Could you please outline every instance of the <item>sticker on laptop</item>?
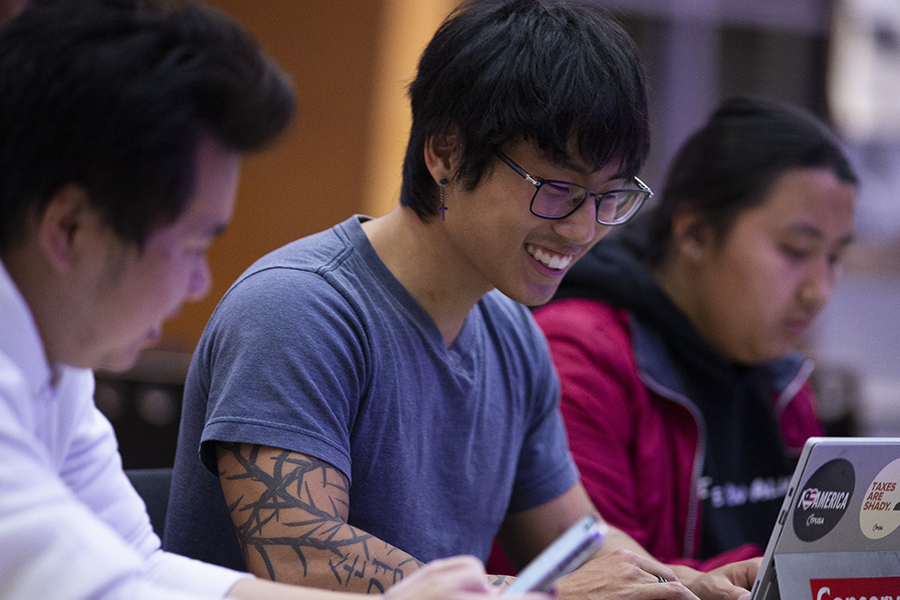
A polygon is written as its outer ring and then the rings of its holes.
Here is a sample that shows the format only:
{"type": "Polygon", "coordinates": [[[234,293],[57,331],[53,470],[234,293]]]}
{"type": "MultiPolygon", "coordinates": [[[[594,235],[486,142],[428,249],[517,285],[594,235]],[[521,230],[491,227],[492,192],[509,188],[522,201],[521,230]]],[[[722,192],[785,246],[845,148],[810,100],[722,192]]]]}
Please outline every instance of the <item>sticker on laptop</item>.
{"type": "Polygon", "coordinates": [[[872,599],[896,598],[900,592],[900,577],[886,577],[849,578],[835,579],[810,579],[810,584],[813,600],[835,600],[860,598],[860,600],[867,598],[872,599]]]}
{"type": "Polygon", "coordinates": [[[863,499],[860,514],[860,526],[863,534],[872,539],[880,539],[892,533],[900,524],[900,458],[888,464],[882,469],[869,486],[863,499]]]}
{"type": "Polygon", "coordinates": [[[811,475],[798,495],[793,516],[793,525],[795,533],[800,540],[810,542],[820,539],[833,529],[844,515],[851,499],[855,484],[855,472],[850,462],[841,458],[826,462],[811,475]]]}

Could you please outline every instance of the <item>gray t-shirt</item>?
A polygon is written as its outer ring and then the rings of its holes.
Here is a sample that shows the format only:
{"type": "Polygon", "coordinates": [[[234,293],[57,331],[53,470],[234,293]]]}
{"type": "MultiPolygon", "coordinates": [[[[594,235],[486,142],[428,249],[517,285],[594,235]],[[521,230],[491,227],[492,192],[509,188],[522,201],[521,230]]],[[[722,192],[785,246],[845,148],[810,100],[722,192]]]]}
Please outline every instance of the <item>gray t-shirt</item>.
{"type": "Polygon", "coordinates": [[[362,230],[357,216],[331,229],[294,242],[262,258],[240,277],[218,305],[195,352],[187,381],[165,543],[166,549],[234,568],[245,568],[215,470],[214,440],[269,445],[307,454],[332,464],[350,479],[350,523],[424,561],[456,554],[471,554],[486,559],[494,536],[506,514],[538,506],[561,495],[578,480],[557,409],[559,390],[546,342],[527,309],[495,291],[484,296],[471,311],[456,342],[448,350],[433,320],[382,263],[362,230]]]}

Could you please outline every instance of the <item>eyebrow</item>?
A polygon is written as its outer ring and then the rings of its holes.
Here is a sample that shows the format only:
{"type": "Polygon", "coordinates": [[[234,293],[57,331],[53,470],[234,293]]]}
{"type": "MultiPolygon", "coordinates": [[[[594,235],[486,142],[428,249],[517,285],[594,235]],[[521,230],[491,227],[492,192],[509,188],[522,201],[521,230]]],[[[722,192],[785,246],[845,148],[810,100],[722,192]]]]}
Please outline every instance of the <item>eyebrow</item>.
{"type": "MultiPolygon", "coordinates": [[[[798,233],[818,239],[824,239],[824,233],[818,228],[808,224],[802,223],[788,226],[789,231],[798,233]]],[[[855,238],[854,234],[851,232],[838,239],[838,245],[845,246],[851,244],[855,238]]]]}
{"type": "MultiPolygon", "coordinates": [[[[570,159],[566,159],[560,163],[554,161],[548,160],[548,162],[575,172],[581,176],[587,178],[606,167],[609,163],[607,163],[594,170],[589,170],[580,164],[577,164],[570,159]]],[[[610,176],[607,180],[607,182],[614,181],[618,179],[634,179],[635,175],[629,175],[622,171],[618,171],[610,176]]]]}

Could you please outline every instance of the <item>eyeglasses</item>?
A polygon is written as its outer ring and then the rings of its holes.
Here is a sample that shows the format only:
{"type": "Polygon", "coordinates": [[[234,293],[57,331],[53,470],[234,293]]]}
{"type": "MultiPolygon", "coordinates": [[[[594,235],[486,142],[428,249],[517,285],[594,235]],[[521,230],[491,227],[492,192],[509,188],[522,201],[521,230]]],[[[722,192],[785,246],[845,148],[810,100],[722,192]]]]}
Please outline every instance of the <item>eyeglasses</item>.
{"type": "Polygon", "coordinates": [[[649,187],[636,177],[633,179],[640,189],[625,189],[594,193],[579,185],[563,181],[539,179],[533,177],[502,152],[494,152],[498,158],[522,177],[535,186],[535,192],[530,205],[531,212],[536,216],[547,219],[560,220],[572,215],[588,198],[594,197],[596,205],[596,222],[605,225],[621,225],[634,216],[645,201],[654,194],[649,187]]]}

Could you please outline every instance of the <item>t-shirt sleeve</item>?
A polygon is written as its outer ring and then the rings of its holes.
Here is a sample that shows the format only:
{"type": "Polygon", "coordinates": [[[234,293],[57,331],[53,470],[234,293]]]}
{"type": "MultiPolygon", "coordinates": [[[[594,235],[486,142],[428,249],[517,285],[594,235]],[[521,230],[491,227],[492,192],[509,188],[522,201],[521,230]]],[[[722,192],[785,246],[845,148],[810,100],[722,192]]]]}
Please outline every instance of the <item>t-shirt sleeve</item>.
{"type": "Polygon", "coordinates": [[[508,512],[514,513],[536,507],[554,499],[570,489],[578,481],[578,473],[568,448],[565,430],[558,408],[560,390],[558,378],[553,367],[545,337],[535,323],[529,311],[523,307],[518,330],[522,332],[522,343],[521,354],[524,358],[521,375],[527,383],[525,390],[527,411],[524,422],[524,438],[521,448],[515,482],[508,512]]]}
{"type": "Polygon", "coordinates": [[[208,380],[207,418],[201,441],[201,460],[215,474],[215,453],[210,441],[218,441],[268,445],[310,455],[333,465],[350,478],[350,433],[366,383],[368,368],[365,331],[357,311],[322,275],[298,269],[276,268],[255,273],[236,284],[224,297],[209,323],[200,352],[201,368],[208,380]]]}

